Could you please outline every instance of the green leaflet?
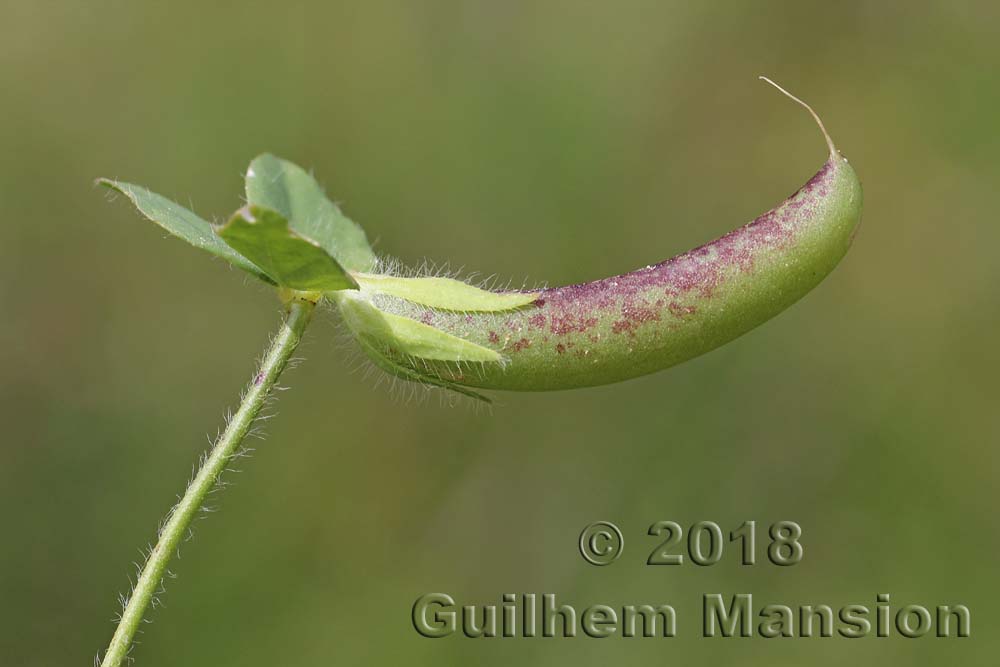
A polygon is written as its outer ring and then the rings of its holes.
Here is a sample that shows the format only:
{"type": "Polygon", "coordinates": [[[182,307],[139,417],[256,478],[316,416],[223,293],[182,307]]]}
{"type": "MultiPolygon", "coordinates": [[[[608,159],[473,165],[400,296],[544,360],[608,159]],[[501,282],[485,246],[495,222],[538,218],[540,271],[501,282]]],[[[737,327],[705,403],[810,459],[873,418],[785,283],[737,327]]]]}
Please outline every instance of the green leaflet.
{"type": "Polygon", "coordinates": [[[459,362],[473,362],[500,363],[503,359],[498,352],[436,329],[416,320],[380,311],[365,299],[357,297],[355,293],[337,295],[341,311],[349,327],[357,334],[367,336],[399,354],[427,360],[459,362]]]}
{"type": "Polygon", "coordinates": [[[362,348],[373,362],[384,371],[399,378],[413,382],[441,387],[472,398],[488,403],[493,403],[489,397],[457,384],[441,378],[422,373],[415,369],[409,368],[395,362],[381,352],[379,344],[367,335],[360,335],[356,338],[362,348]]]}
{"type": "Polygon", "coordinates": [[[262,206],[278,212],[288,220],[293,231],[315,242],[349,271],[369,271],[375,263],[375,256],[361,227],[345,216],[334,203],[329,200],[313,177],[300,167],[270,154],[265,153],[255,158],[250,164],[246,174],[245,185],[248,204],[262,206]]]}
{"type": "Polygon", "coordinates": [[[411,278],[359,273],[353,276],[362,288],[376,291],[434,308],[453,311],[475,311],[484,312],[510,310],[530,304],[538,298],[538,293],[507,292],[503,293],[493,292],[479,288],[458,280],[442,277],[415,277],[411,278]]]}
{"type": "Polygon", "coordinates": [[[224,259],[233,265],[250,273],[264,281],[273,284],[274,280],[259,267],[225,243],[216,235],[211,225],[191,211],[167,199],[140,186],[108,179],[98,179],[100,184],[117,191],[129,198],[142,215],[156,223],[169,232],[195,246],[224,259]]]}
{"type": "Polygon", "coordinates": [[[288,220],[279,213],[260,206],[252,205],[241,209],[218,231],[219,236],[233,248],[250,259],[264,271],[280,286],[303,291],[331,291],[357,288],[357,284],[345,270],[321,247],[291,230],[288,220]]]}

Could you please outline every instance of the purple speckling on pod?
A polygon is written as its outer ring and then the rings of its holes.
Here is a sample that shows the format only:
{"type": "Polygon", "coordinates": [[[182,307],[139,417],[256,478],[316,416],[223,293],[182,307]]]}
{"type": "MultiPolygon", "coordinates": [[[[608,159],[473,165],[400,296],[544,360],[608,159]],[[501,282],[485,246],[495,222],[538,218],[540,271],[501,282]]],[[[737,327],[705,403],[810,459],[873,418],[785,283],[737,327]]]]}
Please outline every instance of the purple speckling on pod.
{"type": "MultiPolygon", "coordinates": [[[[420,373],[430,373],[444,381],[471,387],[516,390],[553,390],[610,383],[658,371],[717,348],[770,319],[803,297],[830,273],[849,249],[862,213],[862,189],[854,169],[836,149],[818,118],[807,105],[792,97],[812,112],[827,139],[829,158],[812,178],[782,203],[748,223],[711,242],[660,263],[617,276],[586,283],[542,290],[534,303],[513,311],[472,314],[441,311],[402,302],[396,312],[503,354],[505,364],[457,364],[418,360],[420,373]]],[[[403,364],[415,361],[399,358],[394,361],[403,364]]]]}

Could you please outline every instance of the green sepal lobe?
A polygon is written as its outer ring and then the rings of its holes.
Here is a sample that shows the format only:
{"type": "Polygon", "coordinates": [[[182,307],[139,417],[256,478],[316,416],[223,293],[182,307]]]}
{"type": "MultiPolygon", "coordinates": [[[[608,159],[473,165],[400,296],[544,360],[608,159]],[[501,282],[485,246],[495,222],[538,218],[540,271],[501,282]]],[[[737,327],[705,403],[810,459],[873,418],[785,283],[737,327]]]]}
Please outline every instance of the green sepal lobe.
{"type": "Polygon", "coordinates": [[[376,366],[391,375],[412,382],[440,387],[486,403],[492,403],[492,399],[484,395],[450,381],[428,374],[422,373],[416,369],[404,366],[394,361],[386,354],[380,350],[380,346],[371,336],[362,334],[356,338],[363,350],[376,366]]]}
{"type": "Polygon", "coordinates": [[[435,361],[493,363],[502,363],[503,359],[498,352],[442,331],[413,319],[381,311],[365,299],[351,294],[338,295],[340,309],[349,327],[359,335],[366,335],[391,349],[400,355],[435,361]]]}
{"type": "Polygon", "coordinates": [[[491,312],[513,310],[530,304],[538,298],[538,293],[510,292],[494,292],[482,289],[461,281],[444,277],[403,277],[359,273],[354,276],[362,288],[383,293],[436,309],[463,312],[491,312]]]}

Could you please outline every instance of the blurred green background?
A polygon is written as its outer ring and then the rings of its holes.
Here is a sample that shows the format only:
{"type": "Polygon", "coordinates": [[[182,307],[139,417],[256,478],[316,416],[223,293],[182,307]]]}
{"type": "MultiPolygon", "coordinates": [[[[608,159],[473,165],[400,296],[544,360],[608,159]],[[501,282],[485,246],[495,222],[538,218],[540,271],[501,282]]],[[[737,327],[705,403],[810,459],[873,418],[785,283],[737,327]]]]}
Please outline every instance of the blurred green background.
{"type": "Polygon", "coordinates": [[[5,665],[85,665],[105,646],[134,561],[183,485],[280,317],[270,291],[173,239],[91,184],[100,175],[141,183],[218,221],[240,205],[241,172],[256,153],[268,150],[308,166],[385,252],[416,265],[423,257],[528,284],[562,284],[626,271],[705,242],[770,207],[803,183],[824,160],[824,143],[806,113],[754,78],[765,72],[813,104],[865,182],[865,219],[854,248],[830,279],[784,315],[724,348],[667,372],[614,386],[550,394],[501,394],[493,412],[394,395],[363,374],[358,353],[340,338],[332,312],[315,321],[263,443],[172,566],[177,574],[134,654],[141,665],[599,665],[649,660],[679,664],[997,664],[998,500],[998,183],[1000,179],[998,4],[983,2],[576,3],[572,2],[5,3],[1,29],[0,298],[0,518],[0,661],[5,665]],[[680,615],[680,637],[672,640],[427,640],[410,627],[410,606],[425,592],[447,592],[463,603],[498,603],[502,592],[550,592],[575,605],[670,602],[680,615]],[[698,638],[701,594],[755,592],[758,603],[874,604],[876,593],[891,592],[894,604],[964,603],[972,609],[972,639],[779,640],[698,638]],[[796,568],[738,567],[734,550],[716,567],[647,568],[649,523],[712,520],[729,530],[746,521],[798,520],[806,552],[796,568]],[[626,534],[625,555],[609,568],[590,567],[576,552],[582,526],[600,519],[615,520],[626,534]]]}

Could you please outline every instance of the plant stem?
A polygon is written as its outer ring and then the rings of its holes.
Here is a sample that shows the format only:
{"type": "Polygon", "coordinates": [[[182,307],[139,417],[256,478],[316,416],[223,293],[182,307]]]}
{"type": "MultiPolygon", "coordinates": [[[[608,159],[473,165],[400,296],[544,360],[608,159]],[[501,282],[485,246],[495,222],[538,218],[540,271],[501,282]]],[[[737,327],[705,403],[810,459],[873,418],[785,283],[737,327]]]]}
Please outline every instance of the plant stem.
{"type": "Polygon", "coordinates": [[[181,499],[173,509],[159,534],[158,543],[148,556],[100,667],[118,667],[126,658],[134,636],[148,607],[159,587],[167,565],[200,508],[251,427],[298,344],[314,310],[315,304],[309,300],[294,299],[289,301],[287,314],[280,330],[273,340],[261,363],[260,367],[243,395],[239,409],[231,418],[181,499]]]}

